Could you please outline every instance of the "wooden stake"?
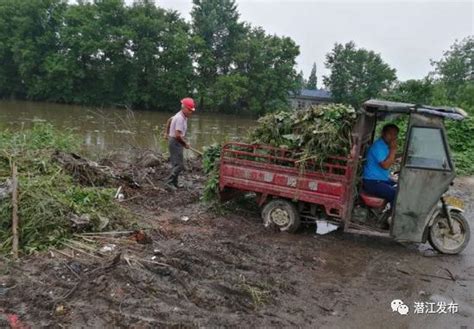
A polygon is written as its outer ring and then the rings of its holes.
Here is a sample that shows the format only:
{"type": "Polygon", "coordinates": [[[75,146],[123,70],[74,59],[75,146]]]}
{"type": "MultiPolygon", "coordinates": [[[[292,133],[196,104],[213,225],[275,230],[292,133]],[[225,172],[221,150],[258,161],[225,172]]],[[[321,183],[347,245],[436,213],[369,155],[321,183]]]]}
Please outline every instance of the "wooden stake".
{"type": "Polygon", "coordinates": [[[15,259],[18,259],[18,248],[19,244],[18,227],[19,223],[18,216],[18,187],[17,168],[15,162],[12,165],[12,231],[13,235],[12,248],[13,254],[15,259]]]}

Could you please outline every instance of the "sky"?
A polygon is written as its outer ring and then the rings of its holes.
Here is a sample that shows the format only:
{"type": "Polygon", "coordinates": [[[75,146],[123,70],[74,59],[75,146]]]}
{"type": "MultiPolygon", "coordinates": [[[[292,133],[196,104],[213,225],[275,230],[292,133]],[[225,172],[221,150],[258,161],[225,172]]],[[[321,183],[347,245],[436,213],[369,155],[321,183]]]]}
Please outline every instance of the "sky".
{"type": "MultiPolygon", "coordinates": [[[[303,70],[305,78],[307,78],[315,61],[318,68],[318,86],[321,86],[321,76],[328,73],[324,66],[325,56],[333,47],[335,42],[344,43],[352,40],[359,46],[380,53],[385,62],[396,69],[399,80],[417,79],[425,77],[433,69],[429,60],[438,60],[456,39],[460,40],[470,35],[474,35],[474,1],[453,0],[449,1],[403,0],[367,0],[363,1],[349,0],[322,1],[318,0],[236,0],[242,20],[257,26],[262,26],[268,33],[291,37],[300,47],[300,55],[297,59],[298,71],[303,70]]],[[[190,20],[191,0],[155,0],[158,6],[179,11],[186,20],[190,20]]],[[[126,0],[127,4],[134,1],[126,0]]]]}

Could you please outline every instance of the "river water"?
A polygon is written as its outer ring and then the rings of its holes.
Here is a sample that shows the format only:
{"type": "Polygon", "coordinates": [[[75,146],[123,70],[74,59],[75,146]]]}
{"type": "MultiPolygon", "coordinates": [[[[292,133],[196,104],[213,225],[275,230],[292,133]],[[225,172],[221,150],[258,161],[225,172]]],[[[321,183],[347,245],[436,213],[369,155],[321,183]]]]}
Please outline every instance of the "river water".
{"type": "MultiPolygon", "coordinates": [[[[112,108],[99,109],[92,107],[48,103],[17,101],[0,101],[0,128],[14,130],[28,127],[37,122],[47,122],[60,129],[71,129],[84,140],[84,152],[100,157],[115,151],[127,151],[134,148],[145,148],[160,151],[166,151],[166,144],[161,137],[166,121],[173,113],[149,111],[130,111],[112,108]]],[[[212,113],[201,113],[197,112],[188,120],[188,139],[193,147],[200,149],[204,146],[217,142],[229,141],[245,137],[249,128],[256,124],[256,119],[244,116],[212,113]]]]}

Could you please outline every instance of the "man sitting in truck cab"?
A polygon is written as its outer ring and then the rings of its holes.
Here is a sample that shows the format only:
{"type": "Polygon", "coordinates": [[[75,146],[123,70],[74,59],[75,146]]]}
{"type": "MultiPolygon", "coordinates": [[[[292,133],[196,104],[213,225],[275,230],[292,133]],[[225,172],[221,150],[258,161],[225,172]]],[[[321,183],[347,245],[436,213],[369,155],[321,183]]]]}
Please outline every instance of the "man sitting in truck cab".
{"type": "Polygon", "coordinates": [[[396,159],[397,138],[399,129],[395,124],[386,124],[382,130],[381,137],[372,144],[368,150],[366,158],[366,163],[363,170],[363,190],[368,194],[387,200],[392,208],[396,193],[396,183],[390,177],[390,168],[396,159]]]}

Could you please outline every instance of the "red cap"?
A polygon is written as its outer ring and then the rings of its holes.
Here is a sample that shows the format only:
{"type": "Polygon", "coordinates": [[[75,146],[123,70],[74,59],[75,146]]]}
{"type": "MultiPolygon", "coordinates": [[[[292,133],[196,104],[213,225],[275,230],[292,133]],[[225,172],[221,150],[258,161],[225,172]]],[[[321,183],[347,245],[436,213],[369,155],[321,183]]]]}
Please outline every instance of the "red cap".
{"type": "Polygon", "coordinates": [[[191,98],[184,98],[181,100],[181,104],[185,106],[188,109],[192,111],[195,111],[195,103],[193,99],[191,98]]]}

